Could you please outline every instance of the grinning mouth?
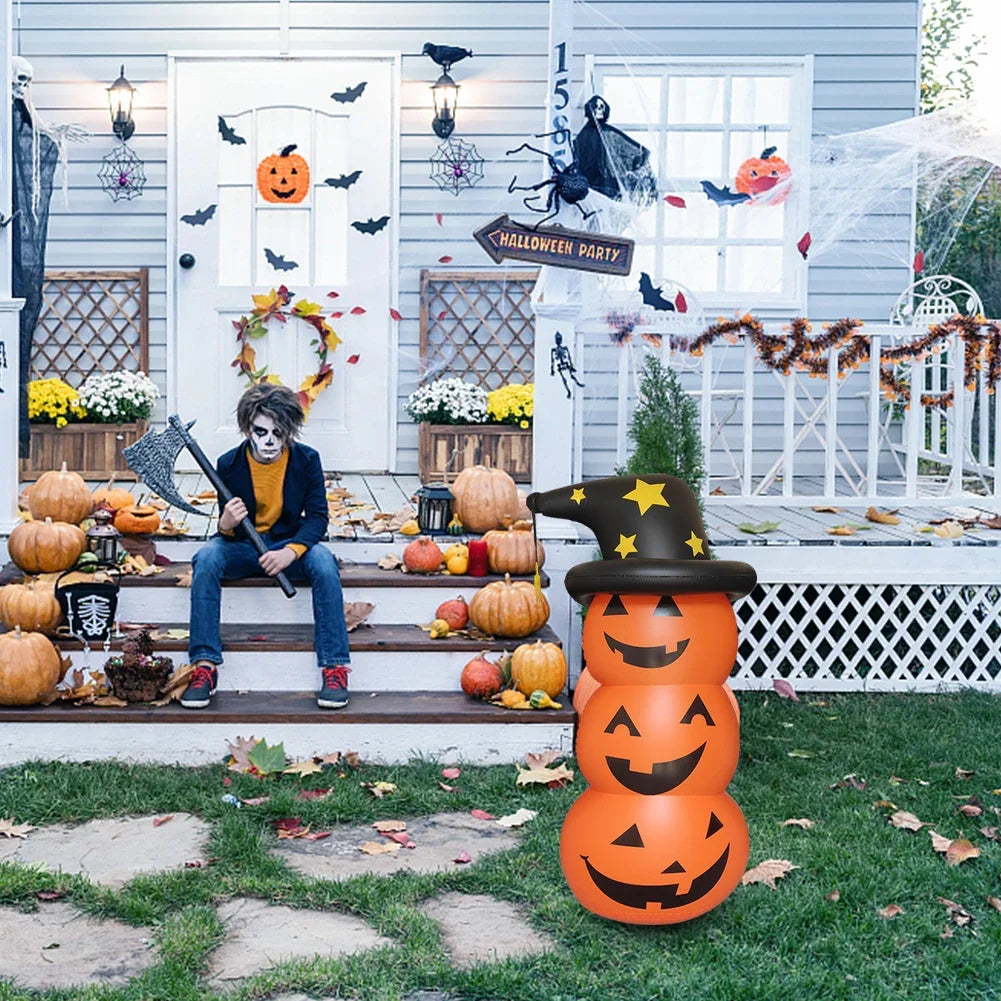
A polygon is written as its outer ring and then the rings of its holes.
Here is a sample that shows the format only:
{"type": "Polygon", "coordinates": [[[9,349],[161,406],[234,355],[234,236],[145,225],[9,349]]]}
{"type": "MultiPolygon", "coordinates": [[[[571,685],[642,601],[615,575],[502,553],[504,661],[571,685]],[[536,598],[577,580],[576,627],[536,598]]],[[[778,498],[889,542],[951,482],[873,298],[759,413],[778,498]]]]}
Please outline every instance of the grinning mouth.
{"type": "Polygon", "coordinates": [[[630,768],[628,759],[606,756],[606,762],[612,775],[620,785],[639,795],[657,795],[671,791],[687,779],[698,765],[706,746],[705,742],[690,753],[682,757],[668,761],[655,763],[650,772],[635,771],[630,768]]]}
{"type": "Polygon", "coordinates": [[[751,179],[748,186],[751,190],[752,194],[759,194],[769,190],[776,186],[779,178],[771,176],[762,176],[751,179]]]}
{"type": "Polygon", "coordinates": [[[633,646],[614,639],[605,633],[606,642],[610,650],[621,655],[625,663],[631,666],[648,669],[654,669],[668,666],[680,657],[684,652],[689,642],[688,638],[679,641],[673,652],[668,652],[666,645],[662,646],[633,646]]]}
{"type": "Polygon", "coordinates": [[[678,893],[678,883],[660,884],[636,884],[619,881],[602,873],[591,864],[587,856],[581,855],[594,884],[604,895],[615,902],[631,908],[645,909],[648,904],[659,904],[661,909],[680,907],[699,900],[715,887],[725,871],[729,853],[728,844],[718,859],[702,873],[692,880],[689,890],[685,893],[678,893]]]}
{"type": "Polygon", "coordinates": [[[288,191],[282,191],[272,188],[271,190],[273,194],[277,197],[282,199],[286,199],[292,197],[295,193],[297,189],[292,189],[288,191]]]}

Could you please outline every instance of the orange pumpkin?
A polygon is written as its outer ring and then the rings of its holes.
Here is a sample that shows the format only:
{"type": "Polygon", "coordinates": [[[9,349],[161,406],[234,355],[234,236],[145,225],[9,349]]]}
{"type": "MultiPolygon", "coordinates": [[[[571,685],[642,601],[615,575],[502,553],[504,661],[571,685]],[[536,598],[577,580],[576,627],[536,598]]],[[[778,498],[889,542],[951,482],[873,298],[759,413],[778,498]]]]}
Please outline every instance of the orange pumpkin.
{"type": "Polygon", "coordinates": [[[455,501],[455,512],[467,532],[482,533],[512,523],[520,506],[514,481],[505,471],[488,465],[476,465],[462,469],[451,488],[455,501]]]}
{"type": "Polygon", "coordinates": [[[62,611],[54,593],[54,584],[50,582],[31,581],[26,584],[10,584],[0,589],[0,620],[7,629],[20,628],[27,632],[53,633],[62,620],[62,611]]]}
{"type": "Polygon", "coordinates": [[[749,857],[749,841],[746,823],[736,803],[725,793],[700,796],[650,796],[620,795],[587,789],[570,808],[562,829],[560,844],[561,864],[572,893],[583,906],[599,916],[626,923],[648,925],[674,924],[695,918],[720,904],[740,882],[749,857]]]}
{"type": "Polygon", "coordinates": [[[723,593],[663,595],[650,594],[622,595],[599,593],[594,596],[586,615],[583,630],[583,650],[588,669],[598,684],[647,685],[687,683],[722,684],[732,669],[737,653],[737,625],[730,601],[723,593]]]}
{"type": "Polygon", "coordinates": [[[86,538],[83,531],[76,525],[53,521],[48,517],[43,521],[22,522],[13,529],[7,541],[8,552],[11,558],[20,569],[30,574],[60,572],[73,566],[86,547],[86,538]]]}
{"type": "Polygon", "coordinates": [[[485,652],[476,656],[465,665],[461,673],[460,684],[462,689],[466,694],[476,698],[487,699],[499,692],[504,684],[502,672],[497,664],[487,660],[485,652]]]}
{"type": "Polygon", "coordinates": [[[549,604],[544,595],[537,594],[533,585],[526,581],[511,581],[509,574],[503,581],[495,581],[479,589],[469,603],[469,617],[474,626],[490,635],[515,638],[526,636],[540,629],[548,620],[550,612],[549,604]]]}
{"type": "Polygon", "coordinates": [[[545,552],[542,544],[534,541],[530,522],[518,521],[505,530],[488,530],[483,537],[487,544],[487,557],[489,570],[493,573],[533,574],[537,564],[541,569],[545,560],[545,552]]]}
{"type": "Polygon", "coordinates": [[[405,566],[410,572],[423,573],[433,573],[437,572],[442,561],[442,553],[439,547],[428,537],[422,536],[409,544],[404,550],[402,559],[405,566]]]}
{"type": "Polygon", "coordinates": [[[760,200],[760,204],[777,205],[786,200],[791,189],[791,168],[783,159],[774,155],[776,147],[769,147],[758,157],[751,158],[743,162],[736,173],[734,190],[751,196],[751,205],[760,200]]]}
{"type": "Polygon", "coordinates": [[[152,534],[160,527],[160,518],[158,510],[150,505],[138,504],[131,504],[117,511],[114,518],[114,527],[123,534],[152,534]]]}
{"type": "Polygon", "coordinates": [[[451,630],[464,629],[468,622],[468,604],[461,595],[453,599],[449,599],[438,606],[435,613],[435,618],[446,621],[451,630]]]}
{"type": "Polygon", "coordinates": [[[265,157],[259,164],[257,170],[257,185],[260,195],[266,202],[293,204],[303,201],[309,192],[310,180],[310,171],[306,160],[300,155],[294,152],[298,147],[293,144],[285,147],[279,152],[265,157]]]}
{"type": "Polygon", "coordinates": [[[538,640],[534,643],[520,644],[514,651],[512,656],[511,675],[516,688],[527,697],[537,690],[543,690],[551,697],[555,697],[562,691],[566,681],[567,671],[566,659],[562,650],[557,644],[538,640]]]}
{"type": "Polygon", "coordinates": [[[723,791],[734,776],[739,754],[739,726],[730,700],[721,685],[684,684],[651,686],[603,685],[592,695],[579,722],[576,747],[579,766],[593,789],[613,793],[634,793],[642,796],[707,794],[723,791]]]}
{"type": "Polygon", "coordinates": [[[134,503],[135,499],[131,491],[120,487],[115,487],[115,478],[113,474],[105,486],[98,488],[92,495],[92,505],[95,510],[100,507],[113,511],[117,511],[134,503]]]}
{"type": "Polygon", "coordinates": [[[572,704],[577,713],[581,714],[593,695],[600,687],[586,667],[581,672],[574,687],[572,704]]]}
{"type": "Polygon", "coordinates": [[[60,470],[43,473],[29,491],[28,502],[32,517],[39,521],[50,517],[53,521],[77,524],[90,514],[92,507],[92,500],[90,492],[84,480],[78,473],[67,471],[67,464],[63,462],[60,470]]]}
{"type": "Polygon", "coordinates": [[[62,663],[58,652],[47,638],[36,632],[24,632],[18,627],[11,632],[0,634],[0,705],[28,705],[37,703],[55,688],[62,676],[62,663]]]}

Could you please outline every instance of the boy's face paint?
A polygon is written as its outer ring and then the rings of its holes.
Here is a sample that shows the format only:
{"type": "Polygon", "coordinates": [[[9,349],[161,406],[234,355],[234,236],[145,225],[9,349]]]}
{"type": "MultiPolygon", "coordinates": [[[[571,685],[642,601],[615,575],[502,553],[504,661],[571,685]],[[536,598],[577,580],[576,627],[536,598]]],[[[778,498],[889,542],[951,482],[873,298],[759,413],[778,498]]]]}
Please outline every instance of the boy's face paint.
{"type": "Polygon", "coordinates": [[[253,455],[256,461],[267,464],[274,462],[280,457],[284,446],[282,435],[276,430],[274,420],[264,414],[254,418],[249,439],[253,455]]]}

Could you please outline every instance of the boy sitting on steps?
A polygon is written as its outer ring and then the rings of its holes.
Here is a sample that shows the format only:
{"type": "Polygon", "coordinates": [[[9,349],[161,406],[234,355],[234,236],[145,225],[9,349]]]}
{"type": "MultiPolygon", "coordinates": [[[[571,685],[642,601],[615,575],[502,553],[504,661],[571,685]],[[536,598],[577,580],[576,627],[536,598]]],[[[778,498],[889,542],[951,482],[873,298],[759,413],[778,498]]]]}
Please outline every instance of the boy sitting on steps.
{"type": "Polygon", "coordinates": [[[237,406],[237,424],[246,441],[217,459],[217,472],[234,496],[219,513],[218,533],[194,555],[191,593],[189,658],[194,667],[191,680],[181,699],[182,706],[194,709],[207,707],[218,683],[217,666],[223,662],[220,629],[221,582],[262,574],[273,576],[284,570],[291,581],[307,579],[311,582],[317,662],[321,671],[321,684],[316,703],[322,708],[338,709],[348,704],[349,649],[337,559],[321,543],[327,532],[328,510],[322,466],[317,451],[296,441],[305,417],[297,395],[288,387],[261,383],[245,391],[237,406]],[[260,556],[239,525],[248,513],[269,549],[260,556]]]}

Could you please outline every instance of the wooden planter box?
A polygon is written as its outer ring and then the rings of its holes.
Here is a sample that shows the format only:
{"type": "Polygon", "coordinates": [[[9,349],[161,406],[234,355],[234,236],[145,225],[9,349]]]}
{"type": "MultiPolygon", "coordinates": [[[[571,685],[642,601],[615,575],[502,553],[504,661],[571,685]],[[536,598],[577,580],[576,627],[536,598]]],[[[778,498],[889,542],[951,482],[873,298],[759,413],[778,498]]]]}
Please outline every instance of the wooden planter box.
{"type": "Polygon", "coordinates": [[[107,480],[113,472],[118,479],[135,479],[122,454],[122,448],[137,441],[148,429],[149,421],[143,420],[131,423],[111,424],[71,423],[62,428],[40,424],[32,425],[31,429],[29,458],[20,461],[20,479],[25,480],[36,480],[46,471],[59,468],[64,460],[69,470],[80,473],[86,480],[107,480]]]}
{"type": "Polygon", "coordinates": [[[467,466],[486,463],[504,470],[517,482],[532,482],[532,430],[503,425],[433,425],[422,422],[419,426],[419,473],[422,481],[441,477],[446,471],[452,478],[467,466]]]}

